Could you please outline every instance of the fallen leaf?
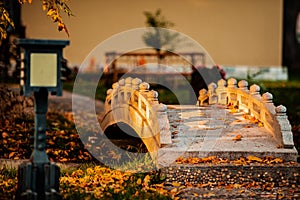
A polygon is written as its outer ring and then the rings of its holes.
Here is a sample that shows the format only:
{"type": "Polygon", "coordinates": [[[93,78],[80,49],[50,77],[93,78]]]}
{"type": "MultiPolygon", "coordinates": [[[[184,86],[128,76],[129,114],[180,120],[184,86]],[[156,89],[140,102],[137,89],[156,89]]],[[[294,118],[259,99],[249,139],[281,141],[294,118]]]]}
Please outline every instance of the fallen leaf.
{"type": "Polygon", "coordinates": [[[215,194],[211,192],[210,192],[206,194],[203,194],[203,197],[211,197],[215,196],[215,194]]]}
{"type": "Polygon", "coordinates": [[[170,192],[173,193],[175,193],[179,190],[177,188],[173,188],[170,192]]]}
{"type": "Polygon", "coordinates": [[[2,138],[10,137],[9,136],[9,134],[7,132],[3,132],[2,134],[2,138]]]}
{"type": "Polygon", "coordinates": [[[264,127],[264,126],[263,122],[258,122],[258,126],[260,127],[264,127]]]}
{"type": "Polygon", "coordinates": [[[140,185],[141,185],[142,181],[142,179],[140,178],[137,180],[137,184],[140,185]]]}
{"type": "Polygon", "coordinates": [[[236,135],[232,140],[237,141],[241,141],[242,135],[240,134],[236,135]]]}
{"type": "Polygon", "coordinates": [[[254,156],[251,155],[247,157],[248,161],[253,162],[251,161],[262,162],[263,160],[261,158],[254,156]]]}
{"type": "Polygon", "coordinates": [[[17,152],[11,152],[8,157],[9,157],[9,159],[13,157],[16,153],[17,152]]]}
{"type": "Polygon", "coordinates": [[[177,182],[172,182],[172,186],[177,187],[181,186],[181,184],[177,182]]]}
{"type": "Polygon", "coordinates": [[[270,164],[275,163],[283,163],[283,160],[279,158],[276,158],[274,159],[269,162],[270,164]]]}

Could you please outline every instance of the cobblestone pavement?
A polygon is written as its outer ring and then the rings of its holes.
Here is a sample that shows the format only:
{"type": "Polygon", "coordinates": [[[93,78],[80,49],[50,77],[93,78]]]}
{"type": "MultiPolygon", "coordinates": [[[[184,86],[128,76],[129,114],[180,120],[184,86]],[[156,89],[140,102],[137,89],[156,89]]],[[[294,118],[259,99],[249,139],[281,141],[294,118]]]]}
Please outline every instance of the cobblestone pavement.
{"type": "Polygon", "coordinates": [[[181,199],[248,199],[300,199],[300,176],[299,172],[300,168],[300,164],[293,163],[267,165],[261,164],[241,165],[219,164],[205,164],[192,165],[186,164],[174,164],[171,166],[162,169],[162,174],[165,178],[165,184],[168,190],[178,190],[178,196],[181,199]]]}
{"type": "Polygon", "coordinates": [[[181,193],[177,196],[182,200],[186,200],[207,199],[296,199],[300,199],[300,193],[298,189],[298,192],[293,190],[289,187],[283,187],[285,188],[279,187],[271,189],[273,190],[267,191],[263,190],[254,188],[254,189],[243,188],[243,187],[236,189],[226,189],[225,187],[221,188],[205,188],[189,187],[178,191],[181,193]]]}

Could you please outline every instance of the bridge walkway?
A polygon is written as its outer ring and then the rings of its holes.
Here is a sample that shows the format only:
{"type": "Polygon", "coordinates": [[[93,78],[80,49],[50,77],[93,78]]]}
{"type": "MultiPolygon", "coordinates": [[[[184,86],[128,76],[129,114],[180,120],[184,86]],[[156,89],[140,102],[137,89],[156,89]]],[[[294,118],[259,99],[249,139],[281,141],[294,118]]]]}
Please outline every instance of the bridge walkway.
{"type": "Polygon", "coordinates": [[[202,107],[191,105],[168,105],[167,110],[170,126],[170,131],[172,135],[172,144],[163,145],[159,150],[159,165],[166,166],[180,157],[196,157],[219,156],[220,158],[237,159],[241,157],[246,157],[250,155],[259,157],[272,156],[290,160],[294,160],[297,155],[295,148],[289,149],[280,147],[271,133],[255,118],[233,109],[229,109],[221,105],[213,105],[202,107]]]}

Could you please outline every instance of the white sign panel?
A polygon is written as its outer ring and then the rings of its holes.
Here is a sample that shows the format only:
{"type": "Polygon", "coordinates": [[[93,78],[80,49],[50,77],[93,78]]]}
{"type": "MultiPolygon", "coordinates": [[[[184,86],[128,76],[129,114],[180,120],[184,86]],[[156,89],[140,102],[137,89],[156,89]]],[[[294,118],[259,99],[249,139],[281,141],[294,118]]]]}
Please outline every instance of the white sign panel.
{"type": "Polygon", "coordinates": [[[32,53],[30,56],[30,86],[35,87],[56,87],[57,85],[57,54],[55,53],[32,53]]]}

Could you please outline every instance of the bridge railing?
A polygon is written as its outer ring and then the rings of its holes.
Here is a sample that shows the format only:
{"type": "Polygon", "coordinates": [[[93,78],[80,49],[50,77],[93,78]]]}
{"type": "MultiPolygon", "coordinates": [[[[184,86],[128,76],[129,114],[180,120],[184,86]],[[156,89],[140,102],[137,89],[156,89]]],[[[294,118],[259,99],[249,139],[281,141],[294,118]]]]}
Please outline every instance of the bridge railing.
{"type": "Polygon", "coordinates": [[[160,134],[160,144],[167,144],[171,143],[171,134],[169,130],[169,122],[167,116],[166,109],[167,107],[163,104],[159,103],[158,98],[158,93],[153,90],[149,90],[150,86],[147,82],[142,82],[142,79],[128,77],[128,78],[120,80],[112,85],[112,88],[107,91],[107,94],[104,109],[104,116],[111,112],[115,109],[119,107],[127,107],[128,112],[118,113],[113,113],[114,117],[118,118],[121,120],[129,117],[131,120],[137,118],[136,116],[134,117],[132,113],[129,112],[130,108],[135,110],[135,112],[139,113],[138,118],[136,121],[135,127],[143,132],[147,127],[142,127],[145,126],[151,127],[152,130],[158,129],[158,134],[160,134]]]}
{"type": "Polygon", "coordinates": [[[219,80],[217,84],[213,83],[209,84],[207,92],[205,89],[200,90],[199,95],[198,101],[200,106],[204,105],[206,100],[209,104],[218,104],[229,105],[236,109],[237,109],[253,116],[265,125],[263,126],[270,131],[274,136],[279,145],[285,148],[294,148],[293,136],[291,130],[291,126],[287,117],[286,113],[287,109],[283,105],[275,106],[273,102],[273,96],[271,93],[267,92],[262,95],[260,93],[260,87],[255,84],[251,85],[248,90],[248,82],[244,80],[239,81],[237,85],[237,79],[231,78],[226,81],[224,80],[219,80]]]}

